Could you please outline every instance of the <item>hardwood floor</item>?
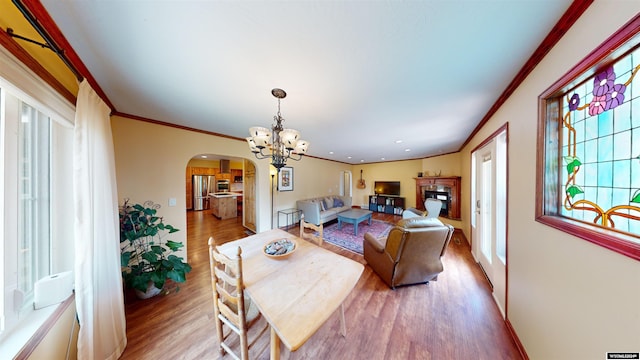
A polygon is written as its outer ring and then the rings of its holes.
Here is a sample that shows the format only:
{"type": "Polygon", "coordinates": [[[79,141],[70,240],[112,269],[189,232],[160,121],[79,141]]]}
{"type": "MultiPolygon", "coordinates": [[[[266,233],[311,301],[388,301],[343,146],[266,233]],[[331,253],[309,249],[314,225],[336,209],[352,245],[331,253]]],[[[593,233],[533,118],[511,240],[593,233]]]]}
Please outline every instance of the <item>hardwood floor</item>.
{"type": "MultiPolygon", "coordinates": [[[[283,347],[281,355],[282,359],[497,359],[522,359],[491,296],[489,285],[471,256],[469,246],[465,239],[456,232],[444,257],[444,271],[435,282],[390,290],[367,265],[353,293],[344,302],[347,325],[347,337],[342,337],[339,332],[339,315],[332,316],[298,351],[292,353],[283,347]]],[[[219,242],[226,242],[247,236],[239,219],[218,220],[206,211],[188,211],[187,216],[188,259],[193,269],[178,293],[142,300],[137,299],[131,291],[125,294],[128,345],[121,359],[211,359],[219,357],[215,332],[207,247],[208,236],[213,236],[219,242]]],[[[267,331],[250,351],[251,359],[269,359],[267,331]]],[[[324,242],[323,247],[366,265],[362,256],[324,242]]],[[[374,213],[375,220],[398,221],[399,216],[374,213]]]]}

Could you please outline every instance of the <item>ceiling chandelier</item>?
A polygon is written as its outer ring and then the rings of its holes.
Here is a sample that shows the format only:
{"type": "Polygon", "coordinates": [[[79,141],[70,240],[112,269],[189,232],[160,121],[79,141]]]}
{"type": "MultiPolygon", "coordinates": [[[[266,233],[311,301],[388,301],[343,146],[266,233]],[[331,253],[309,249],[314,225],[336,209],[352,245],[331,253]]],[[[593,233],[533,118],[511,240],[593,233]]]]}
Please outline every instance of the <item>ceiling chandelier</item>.
{"type": "Polygon", "coordinates": [[[299,132],[293,129],[285,129],[282,124],[284,120],[281,115],[280,110],[280,100],[286,97],[286,91],[276,88],[271,91],[272,95],[278,99],[278,111],[270,130],[264,127],[251,127],[249,130],[251,136],[246,138],[252,153],[259,159],[271,158],[271,163],[278,171],[285,165],[288,159],[299,161],[307,151],[309,142],[304,140],[299,140],[300,136],[299,132]]]}

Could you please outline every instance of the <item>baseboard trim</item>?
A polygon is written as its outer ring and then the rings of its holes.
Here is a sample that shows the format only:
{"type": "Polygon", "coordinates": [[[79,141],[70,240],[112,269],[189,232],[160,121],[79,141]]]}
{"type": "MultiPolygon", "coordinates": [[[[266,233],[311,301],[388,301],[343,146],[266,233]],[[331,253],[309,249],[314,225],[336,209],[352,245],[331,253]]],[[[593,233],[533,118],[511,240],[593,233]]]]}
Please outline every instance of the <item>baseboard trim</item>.
{"type": "Polygon", "coordinates": [[[529,358],[524,347],[519,338],[515,330],[512,325],[508,319],[505,319],[505,323],[510,334],[515,343],[518,350],[523,360],[529,360],[529,358]]]}

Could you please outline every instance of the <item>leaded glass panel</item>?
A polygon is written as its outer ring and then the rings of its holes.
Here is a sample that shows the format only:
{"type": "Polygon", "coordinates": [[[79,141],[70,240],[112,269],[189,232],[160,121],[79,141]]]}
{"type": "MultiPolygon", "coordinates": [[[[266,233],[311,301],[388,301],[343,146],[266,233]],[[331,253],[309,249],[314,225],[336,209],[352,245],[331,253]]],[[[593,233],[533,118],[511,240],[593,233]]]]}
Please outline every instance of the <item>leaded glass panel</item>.
{"type": "Polygon", "coordinates": [[[636,236],[640,235],[640,76],[636,76],[640,70],[640,47],[609,66],[599,71],[591,78],[565,93],[562,99],[563,118],[561,130],[562,136],[562,183],[565,190],[559,195],[562,204],[561,215],[619,231],[630,233],[636,236]]]}

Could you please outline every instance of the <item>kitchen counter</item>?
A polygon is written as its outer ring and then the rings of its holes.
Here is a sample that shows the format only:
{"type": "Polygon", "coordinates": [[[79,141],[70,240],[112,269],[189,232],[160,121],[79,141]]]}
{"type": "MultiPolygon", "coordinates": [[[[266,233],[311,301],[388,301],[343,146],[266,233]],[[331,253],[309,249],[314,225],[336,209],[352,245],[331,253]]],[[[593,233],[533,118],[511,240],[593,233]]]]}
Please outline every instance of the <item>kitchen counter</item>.
{"type": "Polygon", "coordinates": [[[241,193],[229,192],[218,192],[216,193],[209,193],[209,196],[212,197],[217,198],[221,198],[237,196],[242,196],[242,194],[241,193]]]}
{"type": "Polygon", "coordinates": [[[237,215],[237,199],[243,195],[239,193],[229,192],[219,192],[217,193],[210,193],[209,196],[211,200],[211,206],[212,214],[217,217],[221,219],[235,218],[237,215]]]}

